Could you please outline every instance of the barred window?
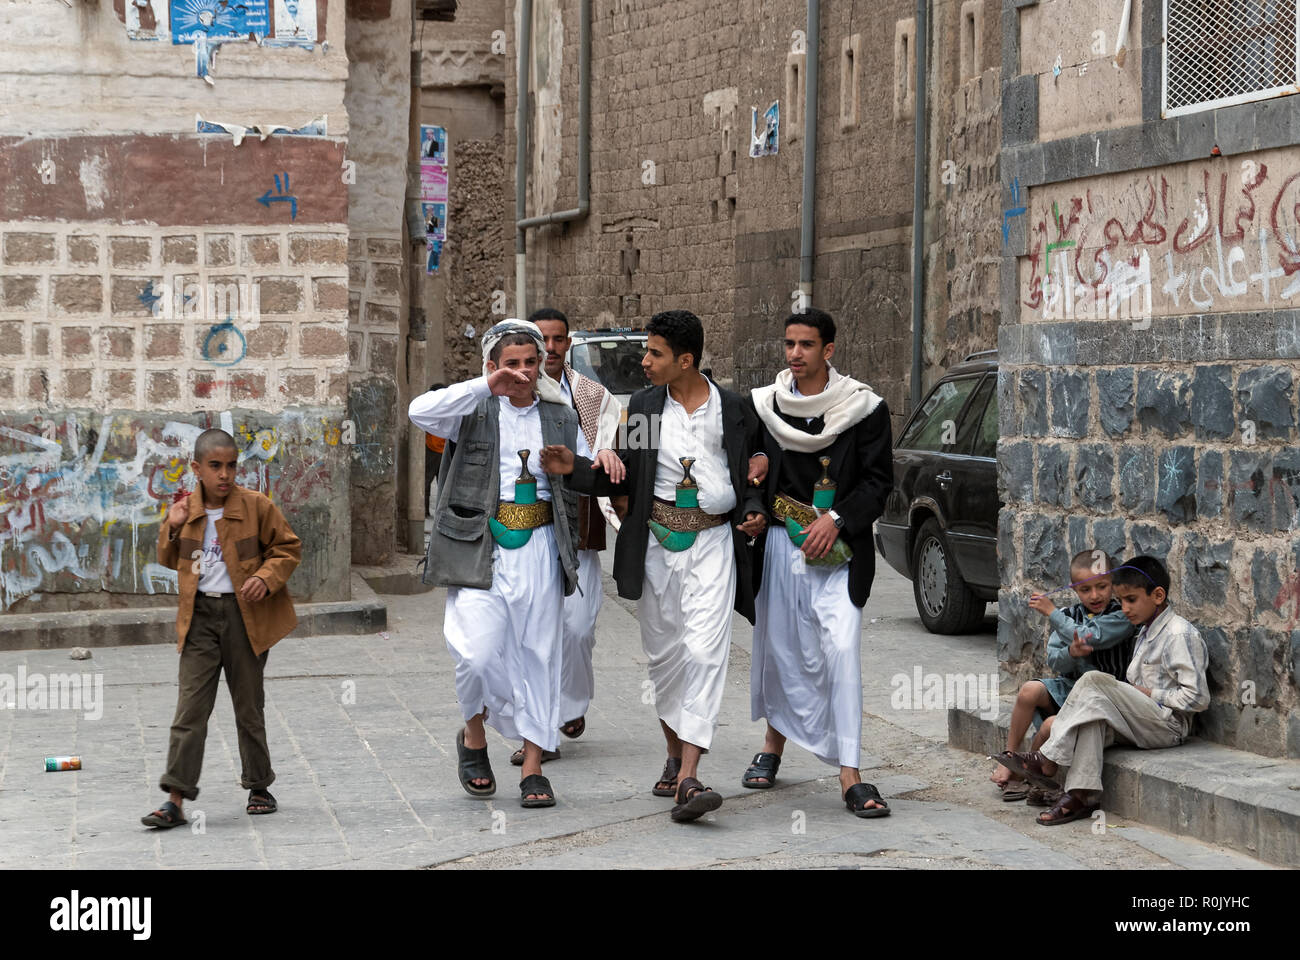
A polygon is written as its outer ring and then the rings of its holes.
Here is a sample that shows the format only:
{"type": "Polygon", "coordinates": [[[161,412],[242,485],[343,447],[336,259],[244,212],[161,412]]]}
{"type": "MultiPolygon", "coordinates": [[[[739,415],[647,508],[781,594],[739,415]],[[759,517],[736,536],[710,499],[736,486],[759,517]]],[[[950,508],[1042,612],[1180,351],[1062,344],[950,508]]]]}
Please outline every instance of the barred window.
{"type": "Polygon", "coordinates": [[[1175,116],[1297,92],[1299,51],[1297,47],[1297,0],[1164,0],[1165,11],[1163,116],[1175,116]]]}

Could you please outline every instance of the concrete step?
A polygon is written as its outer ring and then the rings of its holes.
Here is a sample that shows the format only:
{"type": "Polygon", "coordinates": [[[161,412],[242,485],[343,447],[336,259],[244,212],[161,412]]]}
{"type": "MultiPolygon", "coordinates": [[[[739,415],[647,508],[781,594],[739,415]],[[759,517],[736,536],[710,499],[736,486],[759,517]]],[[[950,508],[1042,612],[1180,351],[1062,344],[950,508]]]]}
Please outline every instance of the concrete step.
{"type": "MultiPolygon", "coordinates": [[[[4,651],[176,643],[176,608],[164,607],[111,609],[56,613],[0,616],[0,651],[4,651]]],[[[289,636],[358,635],[381,632],[387,625],[387,606],[363,578],[354,571],[351,580],[352,600],[295,604],[299,624],[289,636]]]]}
{"type": "Polygon", "coordinates": [[[377,594],[390,595],[408,595],[427,592],[435,589],[434,585],[421,583],[422,567],[417,571],[416,567],[424,558],[424,554],[418,555],[398,554],[388,564],[380,566],[353,565],[354,574],[359,574],[377,594]]]}
{"type": "MultiPolygon", "coordinates": [[[[1300,761],[1271,758],[1192,738],[1174,749],[1146,750],[1118,746],[1106,749],[1103,768],[1103,810],[1170,832],[1226,847],[1278,865],[1300,868],[1300,761]]],[[[991,756],[1006,749],[1013,699],[1002,698],[996,719],[984,719],[978,710],[950,708],[948,712],[948,742],[954,746],[991,756]]]]}

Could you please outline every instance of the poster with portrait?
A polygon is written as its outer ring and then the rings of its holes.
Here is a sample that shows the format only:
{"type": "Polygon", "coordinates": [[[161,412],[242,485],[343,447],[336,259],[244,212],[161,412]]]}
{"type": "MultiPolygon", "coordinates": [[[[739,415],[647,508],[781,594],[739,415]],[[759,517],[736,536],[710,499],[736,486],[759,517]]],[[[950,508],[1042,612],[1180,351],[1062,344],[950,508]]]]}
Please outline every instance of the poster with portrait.
{"type": "Polygon", "coordinates": [[[420,127],[420,158],[422,162],[427,160],[445,166],[447,162],[447,134],[445,128],[437,125],[422,125],[420,127]]]}
{"type": "Polygon", "coordinates": [[[309,48],[313,47],[317,40],[317,7],[316,0],[274,0],[272,9],[273,17],[272,31],[263,41],[264,45],[277,46],[299,46],[309,48]]]}
{"type": "Polygon", "coordinates": [[[422,212],[426,237],[431,241],[435,240],[442,241],[446,240],[447,216],[447,203],[442,202],[422,203],[422,212]]]}

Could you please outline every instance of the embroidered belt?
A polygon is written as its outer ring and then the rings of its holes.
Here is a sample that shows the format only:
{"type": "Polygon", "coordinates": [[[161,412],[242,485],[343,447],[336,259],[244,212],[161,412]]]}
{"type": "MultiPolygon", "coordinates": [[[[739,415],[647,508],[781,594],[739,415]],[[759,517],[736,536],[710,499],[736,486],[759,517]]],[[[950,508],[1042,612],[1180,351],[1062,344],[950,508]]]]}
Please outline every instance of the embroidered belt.
{"type": "Polygon", "coordinates": [[[498,504],[496,519],[501,525],[510,530],[530,530],[553,522],[551,501],[538,501],[534,503],[524,504],[503,501],[498,504]]]}
{"type": "Polygon", "coordinates": [[[696,507],[680,507],[656,497],[652,504],[650,519],[677,533],[696,532],[726,523],[729,518],[726,514],[711,515],[696,507]]]}
{"type": "Polygon", "coordinates": [[[811,506],[782,494],[777,494],[774,500],[772,510],[775,517],[782,520],[789,518],[798,523],[801,528],[805,528],[817,519],[817,515],[811,506]]]}

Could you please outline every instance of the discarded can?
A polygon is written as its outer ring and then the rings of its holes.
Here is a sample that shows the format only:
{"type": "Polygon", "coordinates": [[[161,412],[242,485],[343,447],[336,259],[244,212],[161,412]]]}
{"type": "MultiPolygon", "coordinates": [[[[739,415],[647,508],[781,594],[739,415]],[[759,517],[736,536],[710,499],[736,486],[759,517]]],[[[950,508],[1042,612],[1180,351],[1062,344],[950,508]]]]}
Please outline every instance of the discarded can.
{"type": "Polygon", "coordinates": [[[81,770],[81,760],[79,756],[60,756],[58,757],[49,757],[45,758],[45,772],[55,772],[69,770],[81,770]]]}

